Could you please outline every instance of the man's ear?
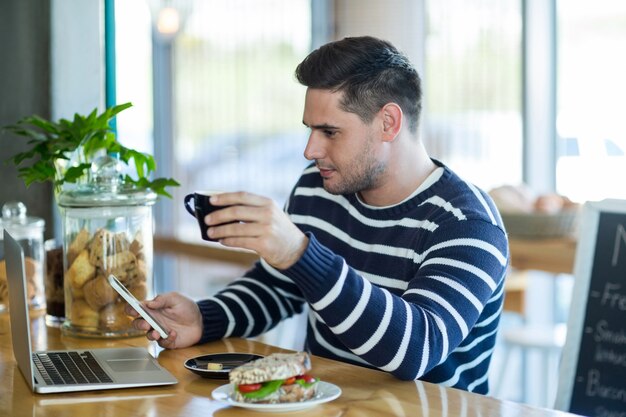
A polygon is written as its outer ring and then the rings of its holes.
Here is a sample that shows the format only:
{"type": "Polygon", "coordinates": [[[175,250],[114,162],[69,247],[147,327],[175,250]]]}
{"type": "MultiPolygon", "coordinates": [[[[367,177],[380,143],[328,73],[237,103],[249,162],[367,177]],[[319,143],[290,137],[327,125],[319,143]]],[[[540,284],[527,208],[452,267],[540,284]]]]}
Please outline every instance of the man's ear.
{"type": "Polygon", "coordinates": [[[395,139],[401,130],[403,121],[403,114],[402,110],[398,104],[391,102],[388,103],[381,109],[380,114],[382,118],[382,122],[383,132],[382,130],[383,140],[390,142],[395,139]]]}

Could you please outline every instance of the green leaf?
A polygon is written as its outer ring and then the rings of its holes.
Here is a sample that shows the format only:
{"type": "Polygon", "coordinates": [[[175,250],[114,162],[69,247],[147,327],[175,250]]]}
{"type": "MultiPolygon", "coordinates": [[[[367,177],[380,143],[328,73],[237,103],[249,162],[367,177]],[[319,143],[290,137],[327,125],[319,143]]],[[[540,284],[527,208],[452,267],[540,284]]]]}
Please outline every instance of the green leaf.
{"type": "Polygon", "coordinates": [[[150,189],[158,195],[165,196],[172,199],[172,195],[168,193],[165,189],[165,187],[172,186],[179,186],[180,184],[173,179],[169,178],[158,178],[152,181],[151,181],[144,177],[138,179],[134,179],[127,175],[124,178],[124,184],[133,184],[137,188],[143,188],[150,189]]]}
{"type": "Polygon", "coordinates": [[[34,182],[38,182],[45,181],[46,177],[47,179],[51,173],[54,174],[54,168],[48,165],[42,161],[39,161],[29,168],[22,168],[18,169],[18,176],[22,178],[25,182],[26,186],[30,186],[34,182]]]}
{"type": "Polygon", "coordinates": [[[178,182],[173,179],[169,178],[159,178],[150,182],[149,186],[153,191],[159,195],[165,196],[172,199],[172,195],[167,192],[165,188],[169,186],[173,187],[180,186],[178,182]]]}
{"type": "Polygon", "coordinates": [[[73,166],[68,168],[65,172],[63,180],[65,182],[75,183],[79,179],[85,175],[91,166],[92,165],[88,163],[84,163],[77,166],[73,166]]]}
{"type": "Polygon", "coordinates": [[[308,383],[303,379],[298,379],[294,382],[301,386],[305,388],[309,388],[316,384],[316,383],[320,380],[316,378],[314,382],[308,383]]]}
{"type": "Polygon", "coordinates": [[[149,188],[158,194],[171,197],[164,188],[179,185],[174,179],[161,178],[151,181],[147,177],[156,170],[156,162],[151,155],[124,147],[117,140],[111,128],[111,120],[122,111],[131,107],[133,103],[125,103],[104,109],[99,115],[96,107],[87,116],[75,113],[71,120],[62,118],[55,122],[36,115],[25,117],[14,124],[2,127],[2,130],[26,139],[29,148],[10,157],[5,162],[18,166],[18,173],[27,186],[34,182],[52,181],[57,186],[66,182],[74,183],[86,174],[90,167],[89,163],[93,157],[101,154],[118,155],[120,160],[127,165],[134,164],[137,178],[133,179],[128,175],[124,177],[124,184],[142,188],[149,188]],[[54,165],[56,160],[61,159],[68,160],[79,148],[84,160],[78,161],[79,165],[68,168],[60,179],[54,165]]]}
{"type": "Polygon", "coordinates": [[[36,131],[24,128],[17,126],[10,126],[5,129],[9,131],[15,135],[22,136],[26,138],[31,138],[37,141],[44,141],[49,138],[43,133],[36,131]]]}
{"type": "Polygon", "coordinates": [[[59,131],[57,124],[44,119],[39,116],[35,115],[26,119],[27,122],[34,126],[38,127],[43,130],[47,132],[57,134],[59,131]]]}

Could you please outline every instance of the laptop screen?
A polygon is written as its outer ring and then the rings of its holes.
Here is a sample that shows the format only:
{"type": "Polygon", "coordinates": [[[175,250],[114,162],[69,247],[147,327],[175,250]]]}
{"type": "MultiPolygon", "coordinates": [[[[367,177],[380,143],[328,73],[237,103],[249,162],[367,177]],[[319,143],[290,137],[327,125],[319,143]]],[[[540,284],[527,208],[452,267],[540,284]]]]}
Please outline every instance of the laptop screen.
{"type": "Polygon", "coordinates": [[[4,247],[9,295],[9,302],[12,342],[14,355],[18,364],[18,366],[32,390],[34,389],[34,379],[31,358],[32,354],[30,342],[31,338],[30,331],[30,323],[27,299],[24,260],[23,251],[19,243],[4,229],[4,247]]]}

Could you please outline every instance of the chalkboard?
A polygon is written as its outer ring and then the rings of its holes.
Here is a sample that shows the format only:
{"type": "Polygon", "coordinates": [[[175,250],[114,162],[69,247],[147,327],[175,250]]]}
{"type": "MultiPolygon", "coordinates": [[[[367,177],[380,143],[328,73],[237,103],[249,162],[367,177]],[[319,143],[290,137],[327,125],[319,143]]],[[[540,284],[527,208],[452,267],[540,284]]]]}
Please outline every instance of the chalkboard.
{"type": "Polygon", "coordinates": [[[559,373],[559,382],[555,407],[561,410],[592,417],[626,417],[626,200],[605,200],[600,202],[591,202],[584,205],[581,215],[574,273],[575,279],[567,330],[567,337],[562,356],[559,373]]]}

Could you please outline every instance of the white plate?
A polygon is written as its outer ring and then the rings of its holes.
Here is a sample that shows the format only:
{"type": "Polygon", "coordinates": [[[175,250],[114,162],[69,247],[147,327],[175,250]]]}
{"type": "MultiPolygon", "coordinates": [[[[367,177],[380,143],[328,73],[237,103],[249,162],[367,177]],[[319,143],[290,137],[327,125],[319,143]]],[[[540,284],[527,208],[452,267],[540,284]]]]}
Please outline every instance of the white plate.
{"type": "Polygon", "coordinates": [[[300,402],[294,403],[266,404],[247,403],[234,400],[232,385],[228,384],[223,385],[212,391],[212,396],[215,400],[225,402],[233,406],[240,407],[262,412],[284,412],[308,409],[320,404],[331,401],[339,397],[342,393],[341,389],[337,386],[328,382],[320,381],[317,390],[317,395],[312,399],[300,402]]]}

